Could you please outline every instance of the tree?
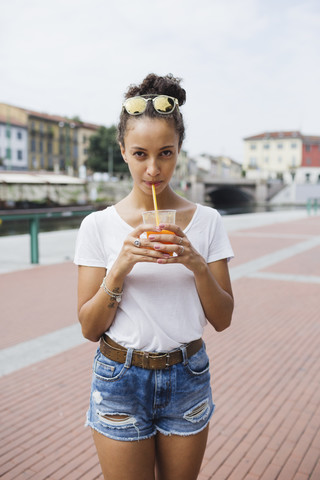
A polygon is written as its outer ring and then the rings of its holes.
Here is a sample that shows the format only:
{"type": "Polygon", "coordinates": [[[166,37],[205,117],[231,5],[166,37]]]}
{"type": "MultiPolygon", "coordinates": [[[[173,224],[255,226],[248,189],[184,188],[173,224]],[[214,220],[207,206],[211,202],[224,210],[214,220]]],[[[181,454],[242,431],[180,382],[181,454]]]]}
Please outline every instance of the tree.
{"type": "Polygon", "coordinates": [[[86,163],[87,167],[96,172],[121,173],[128,172],[127,164],[123,161],[118,143],[116,137],[116,128],[114,125],[108,128],[104,126],[100,127],[96,134],[90,137],[90,142],[88,152],[88,159],[86,163]]]}

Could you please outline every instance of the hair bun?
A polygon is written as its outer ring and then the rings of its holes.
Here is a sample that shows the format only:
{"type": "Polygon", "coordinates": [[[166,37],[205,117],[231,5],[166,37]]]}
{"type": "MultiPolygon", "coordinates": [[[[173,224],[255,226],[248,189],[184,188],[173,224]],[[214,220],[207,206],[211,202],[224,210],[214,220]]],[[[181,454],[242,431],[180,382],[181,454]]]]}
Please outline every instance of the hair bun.
{"type": "Polygon", "coordinates": [[[182,79],[180,78],[174,77],[171,73],[165,76],[159,76],[153,73],[147,75],[140,85],[130,85],[130,86],[124,98],[129,98],[133,96],[139,95],[156,94],[168,95],[177,98],[180,106],[184,104],[186,100],[186,91],[180,85],[182,79]]]}

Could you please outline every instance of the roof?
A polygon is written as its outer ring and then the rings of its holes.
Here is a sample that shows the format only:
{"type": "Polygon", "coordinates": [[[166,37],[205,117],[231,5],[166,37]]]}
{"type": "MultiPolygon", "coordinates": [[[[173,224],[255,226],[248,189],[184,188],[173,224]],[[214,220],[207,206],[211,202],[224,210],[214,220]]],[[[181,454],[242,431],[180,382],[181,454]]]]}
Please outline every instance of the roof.
{"type": "Polygon", "coordinates": [[[77,184],[79,185],[87,183],[85,181],[76,177],[72,177],[67,175],[50,173],[50,172],[43,173],[35,172],[22,172],[16,171],[12,172],[8,171],[0,171],[0,183],[11,184],[66,184],[77,184]]]}
{"type": "Polygon", "coordinates": [[[272,139],[289,138],[303,138],[303,136],[300,131],[278,131],[274,132],[263,132],[263,133],[248,137],[244,138],[245,142],[247,140],[258,140],[267,139],[265,140],[272,138],[272,139]]]}
{"type": "MultiPolygon", "coordinates": [[[[35,111],[33,110],[15,106],[7,104],[2,104],[10,106],[8,107],[13,107],[25,112],[28,116],[33,117],[39,118],[44,120],[56,122],[61,122],[74,123],[75,126],[79,128],[83,127],[84,128],[96,130],[100,128],[100,125],[95,124],[88,122],[77,121],[72,119],[65,116],[48,114],[49,113],[35,111]]],[[[13,120],[11,123],[13,124],[13,120]]]]}
{"type": "Polygon", "coordinates": [[[316,144],[320,143],[320,136],[306,135],[304,135],[303,138],[304,143],[316,143],[316,144]]]}
{"type": "Polygon", "coordinates": [[[3,124],[9,124],[11,126],[15,126],[23,128],[27,128],[27,125],[14,119],[13,120],[11,119],[8,120],[7,117],[3,116],[0,115],[0,123],[3,124]]]}

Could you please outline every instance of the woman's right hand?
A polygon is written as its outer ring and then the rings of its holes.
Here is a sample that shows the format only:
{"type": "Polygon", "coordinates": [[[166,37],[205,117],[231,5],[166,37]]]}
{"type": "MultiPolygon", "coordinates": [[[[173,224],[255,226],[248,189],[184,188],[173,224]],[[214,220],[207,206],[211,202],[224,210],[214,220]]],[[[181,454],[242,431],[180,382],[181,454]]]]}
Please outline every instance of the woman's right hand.
{"type": "Polygon", "coordinates": [[[111,270],[118,275],[123,278],[130,273],[136,263],[145,262],[157,263],[158,258],[168,258],[171,256],[167,253],[163,253],[154,249],[154,243],[148,240],[147,236],[141,238],[142,234],[148,231],[160,231],[159,227],[155,227],[154,225],[148,225],[142,224],[133,230],[126,238],[119,254],[111,270]]]}

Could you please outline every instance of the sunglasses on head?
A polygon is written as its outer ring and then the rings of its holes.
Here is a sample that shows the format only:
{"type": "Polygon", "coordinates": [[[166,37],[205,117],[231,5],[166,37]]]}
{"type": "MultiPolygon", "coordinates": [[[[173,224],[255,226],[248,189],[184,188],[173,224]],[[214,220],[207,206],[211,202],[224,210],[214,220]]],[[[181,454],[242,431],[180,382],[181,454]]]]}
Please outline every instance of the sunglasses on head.
{"type": "Polygon", "coordinates": [[[180,105],[179,104],[177,99],[173,97],[165,95],[161,95],[151,96],[148,95],[144,96],[137,96],[129,98],[123,102],[123,107],[129,115],[140,115],[144,113],[146,109],[148,101],[152,101],[153,106],[156,111],[161,114],[169,114],[173,112],[176,106],[180,105]]]}

